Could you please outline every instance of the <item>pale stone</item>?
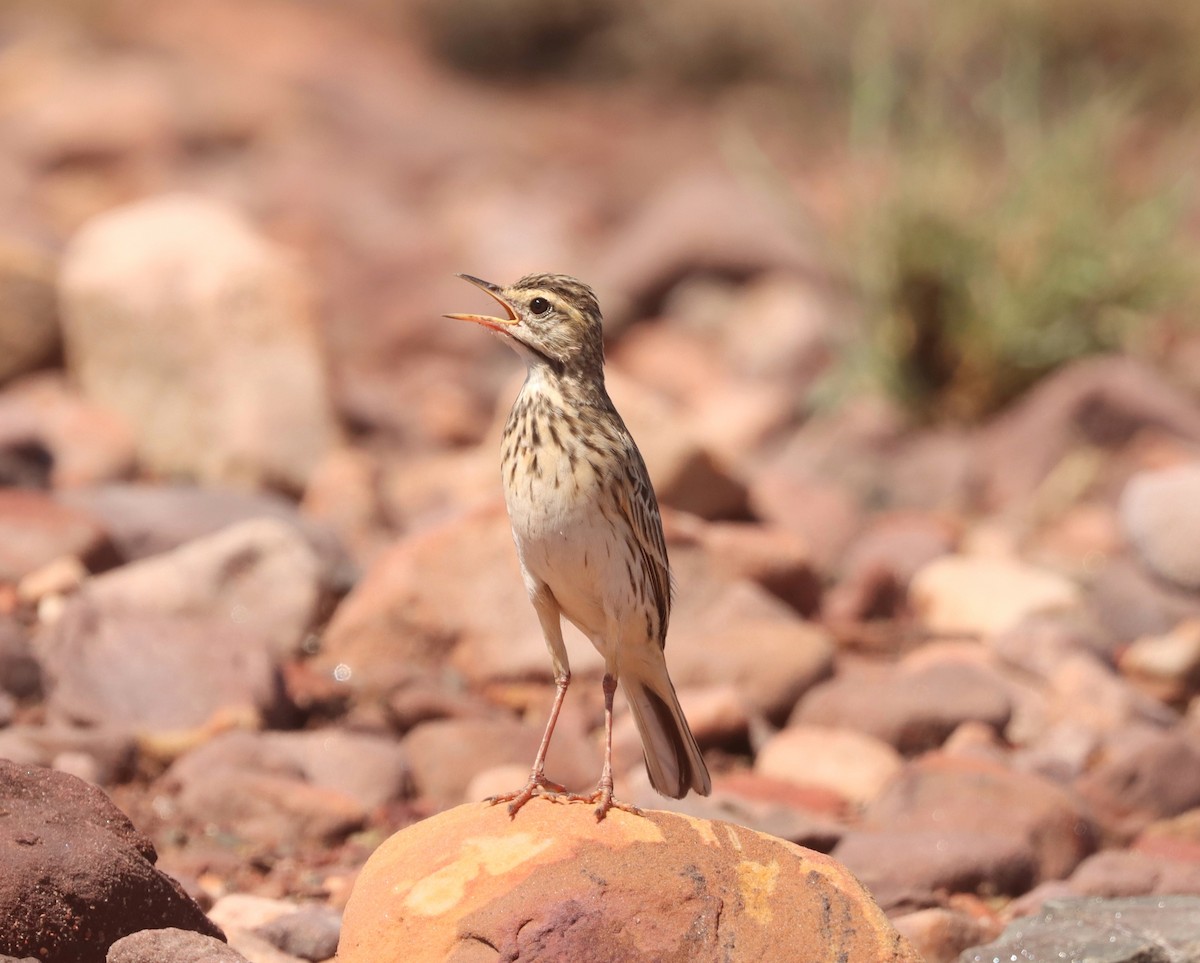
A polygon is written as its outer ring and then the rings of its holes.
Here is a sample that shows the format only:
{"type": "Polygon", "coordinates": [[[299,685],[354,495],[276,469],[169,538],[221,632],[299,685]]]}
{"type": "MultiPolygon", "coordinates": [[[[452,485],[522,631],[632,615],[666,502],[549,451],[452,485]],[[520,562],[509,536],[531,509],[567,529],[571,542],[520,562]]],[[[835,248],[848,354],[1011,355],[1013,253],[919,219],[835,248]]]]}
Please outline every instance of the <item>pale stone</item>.
{"type": "Polygon", "coordinates": [[[829,789],[856,803],[862,804],[874,799],[885,785],[903,766],[903,758],[891,746],[869,735],[851,730],[816,726],[789,726],[764,743],[755,762],[755,771],[762,775],[795,783],[829,789]]]}
{"type": "Polygon", "coordinates": [[[171,195],[142,201],[98,216],[79,231],[65,254],[59,283],[68,366],[87,397],[115,409],[134,430],[140,459],[151,470],[246,486],[276,484],[300,490],[335,440],[336,429],[308,286],[291,260],[234,211],[199,196],[171,195]]]}
{"type": "Polygon", "coordinates": [[[1025,618],[1033,615],[1078,609],[1082,603],[1079,586],[1060,575],[1014,559],[953,555],[935,559],[917,572],[910,587],[910,598],[926,627],[935,632],[973,634],[988,637],[1013,628],[1025,618]]]}

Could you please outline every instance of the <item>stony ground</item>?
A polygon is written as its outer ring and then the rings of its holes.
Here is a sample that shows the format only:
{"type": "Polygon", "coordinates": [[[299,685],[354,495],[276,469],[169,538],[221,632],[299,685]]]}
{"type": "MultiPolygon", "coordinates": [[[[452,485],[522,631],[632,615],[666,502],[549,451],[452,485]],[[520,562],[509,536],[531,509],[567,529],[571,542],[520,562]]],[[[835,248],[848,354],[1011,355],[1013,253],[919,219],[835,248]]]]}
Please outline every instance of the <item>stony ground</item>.
{"type": "MultiPolygon", "coordinates": [[[[972,429],[921,427],[877,397],[816,404],[857,310],[814,225],[802,226],[776,193],[721,160],[722,125],[708,105],[592,89],[537,93],[477,85],[434,64],[411,33],[313,5],[184,0],[87,17],[18,6],[6,11],[0,65],[0,665],[0,757],[67,771],[103,788],[157,848],[158,862],[231,932],[276,920],[292,904],[307,906],[308,943],[277,925],[273,945],[321,959],[361,863],[396,828],[523,781],[552,695],[548,659],[521,586],[499,495],[497,435],[522,373],[496,342],[439,315],[483,308],[455,270],[505,281],[532,270],[575,272],[596,286],[609,321],[609,389],[642,448],[659,494],[679,591],[667,650],[673,678],[714,774],[714,795],[671,807],[752,826],[831,854],[851,869],[930,960],[951,959],[1056,897],[1200,895],[1200,587],[1200,396],[1195,383],[1119,356],[1067,365],[1001,414],[972,429]]],[[[600,691],[596,653],[572,636],[575,678],[548,765],[552,777],[582,790],[599,774],[600,691]]],[[[654,807],[630,720],[617,723],[618,794],[654,807]]],[[[815,209],[836,207],[811,168],[832,162],[800,149],[793,190],[815,209]]],[[[239,944],[251,960],[270,957],[260,934],[239,944]]]]}

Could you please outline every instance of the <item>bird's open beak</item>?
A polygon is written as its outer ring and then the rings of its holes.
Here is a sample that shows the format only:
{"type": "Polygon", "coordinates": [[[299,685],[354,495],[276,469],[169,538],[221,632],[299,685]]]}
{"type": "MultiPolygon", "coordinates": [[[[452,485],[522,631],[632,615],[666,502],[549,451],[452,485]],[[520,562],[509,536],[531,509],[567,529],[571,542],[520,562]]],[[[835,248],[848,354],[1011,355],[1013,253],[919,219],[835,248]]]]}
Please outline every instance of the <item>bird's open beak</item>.
{"type": "Polygon", "coordinates": [[[493,330],[505,333],[507,328],[518,323],[519,319],[514,309],[501,295],[501,288],[497,285],[466,274],[456,275],[480,288],[487,293],[504,308],[506,314],[504,318],[462,313],[443,315],[448,318],[473,322],[480,324],[493,330]]]}

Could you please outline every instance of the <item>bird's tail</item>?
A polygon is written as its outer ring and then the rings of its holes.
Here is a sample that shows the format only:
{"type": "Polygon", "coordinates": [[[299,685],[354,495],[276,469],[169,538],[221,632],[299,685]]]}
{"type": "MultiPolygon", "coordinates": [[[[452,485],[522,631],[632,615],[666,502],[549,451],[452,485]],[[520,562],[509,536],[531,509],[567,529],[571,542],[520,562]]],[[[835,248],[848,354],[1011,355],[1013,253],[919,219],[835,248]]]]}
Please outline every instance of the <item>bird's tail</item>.
{"type": "Polygon", "coordinates": [[[682,798],[690,789],[704,796],[711,792],[711,780],[699,749],[684,716],[664,663],[659,670],[640,674],[627,671],[620,677],[621,685],[632,711],[642,742],[647,770],[653,788],[661,794],[673,798],[682,798]]]}

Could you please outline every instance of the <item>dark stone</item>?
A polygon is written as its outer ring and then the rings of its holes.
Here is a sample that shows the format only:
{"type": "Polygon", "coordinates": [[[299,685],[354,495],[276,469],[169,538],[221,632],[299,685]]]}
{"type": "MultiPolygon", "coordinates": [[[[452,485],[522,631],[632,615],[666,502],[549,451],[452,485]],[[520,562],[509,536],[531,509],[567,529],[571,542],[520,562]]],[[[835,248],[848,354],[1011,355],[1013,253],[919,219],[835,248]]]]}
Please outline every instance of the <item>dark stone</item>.
{"type": "Polygon", "coordinates": [[[154,867],[157,856],[154,847],[100,789],[64,773],[0,760],[0,897],[0,952],[19,957],[32,955],[44,963],[104,963],[109,946],[123,936],[151,926],[174,926],[223,939],[223,934],[174,880],[154,867]]]}

